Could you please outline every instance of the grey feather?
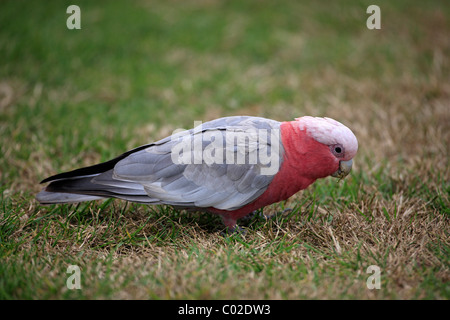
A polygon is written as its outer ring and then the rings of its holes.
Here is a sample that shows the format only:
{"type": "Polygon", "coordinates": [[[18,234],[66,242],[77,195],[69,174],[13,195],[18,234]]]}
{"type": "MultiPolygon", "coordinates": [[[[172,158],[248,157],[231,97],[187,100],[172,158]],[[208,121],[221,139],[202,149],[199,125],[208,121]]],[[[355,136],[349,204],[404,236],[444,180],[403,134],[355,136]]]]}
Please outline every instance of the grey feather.
{"type": "Polygon", "coordinates": [[[43,190],[36,195],[36,199],[42,204],[46,204],[67,203],[74,203],[79,202],[97,200],[105,198],[103,197],[86,195],[80,194],[64,193],[52,192],[48,192],[43,190]]]}
{"type": "MultiPolygon", "coordinates": [[[[44,203],[74,202],[105,197],[114,197],[131,201],[158,204],[169,204],[177,207],[202,208],[212,207],[225,210],[233,210],[254,201],[267,189],[282,162],[283,150],[279,153],[280,160],[276,171],[270,175],[265,175],[260,172],[264,165],[255,155],[260,151],[269,152],[274,142],[269,134],[266,139],[255,140],[256,130],[279,131],[280,123],[273,120],[255,117],[238,116],[217,119],[203,124],[197,127],[163,139],[155,143],[137,148],[109,162],[105,172],[100,164],[98,174],[82,177],[72,177],[51,182],[47,188],[38,195],[38,199],[44,203]],[[189,163],[174,162],[174,149],[182,147],[178,156],[185,156],[189,163]],[[200,158],[199,164],[197,156],[207,155],[206,151],[213,151],[209,154],[215,161],[200,158]],[[213,149],[222,142],[223,149],[213,149]],[[237,143],[227,144],[230,139],[237,143]],[[245,163],[235,163],[239,159],[245,163]]],[[[93,166],[89,173],[98,168],[93,166]]]]}

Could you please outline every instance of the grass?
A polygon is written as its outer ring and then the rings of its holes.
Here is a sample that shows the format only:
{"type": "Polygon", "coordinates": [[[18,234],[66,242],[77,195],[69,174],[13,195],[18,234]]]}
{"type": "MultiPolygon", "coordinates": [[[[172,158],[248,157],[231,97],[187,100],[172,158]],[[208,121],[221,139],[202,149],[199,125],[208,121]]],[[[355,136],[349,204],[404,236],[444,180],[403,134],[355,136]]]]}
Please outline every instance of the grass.
{"type": "Polygon", "coordinates": [[[368,1],[323,3],[254,1],[135,1],[75,2],[81,9],[81,30],[66,29],[68,1],[3,1],[0,5],[0,194],[0,299],[450,299],[449,277],[450,111],[449,61],[450,45],[448,38],[450,6],[443,2],[381,1],[382,29],[370,31],[366,27],[368,1]],[[293,211],[269,221],[258,218],[243,223],[248,233],[222,237],[223,226],[217,216],[177,211],[165,206],[151,207],[112,200],[74,205],[40,206],[33,197],[42,188],[37,182],[51,174],[106,160],[134,147],[162,138],[177,128],[191,128],[195,119],[205,121],[222,116],[247,114],[288,121],[303,114],[332,117],[348,125],[357,135],[360,147],[352,174],[340,183],[328,177],[286,201],[263,209],[266,215],[291,207],[293,211]],[[66,285],[69,264],[81,267],[81,290],[69,290],[66,285]],[[369,290],[366,285],[371,264],[381,268],[381,289],[369,290]]]}

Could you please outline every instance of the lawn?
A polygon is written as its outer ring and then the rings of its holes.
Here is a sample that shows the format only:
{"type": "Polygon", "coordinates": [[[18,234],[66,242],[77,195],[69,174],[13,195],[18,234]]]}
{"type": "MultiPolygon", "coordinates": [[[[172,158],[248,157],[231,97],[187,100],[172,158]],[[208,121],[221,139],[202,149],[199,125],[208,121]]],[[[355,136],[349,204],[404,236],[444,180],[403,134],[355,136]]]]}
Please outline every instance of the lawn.
{"type": "Polygon", "coordinates": [[[450,142],[450,4],[444,1],[380,1],[381,29],[369,30],[366,26],[368,1],[200,1],[0,1],[0,299],[450,299],[450,263],[449,211],[450,177],[449,150],[450,142]],[[285,121],[304,115],[329,116],[349,126],[358,138],[359,148],[353,171],[345,180],[323,179],[286,201],[264,208],[265,215],[291,208],[290,212],[268,221],[258,217],[240,223],[247,233],[224,236],[222,222],[217,216],[179,211],[163,206],[148,206],[111,200],[68,205],[41,206],[33,197],[43,188],[38,182],[50,175],[107,160],[135,147],[163,138],[179,128],[192,128],[195,122],[233,115],[254,115],[285,121]],[[68,30],[66,8],[73,3],[81,8],[81,29],[68,30]],[[71,265],[79,267],[81,290],[71,287],[71,265]],[[370,287],[376,274],[380,276],[378,289],[370,287]]]}

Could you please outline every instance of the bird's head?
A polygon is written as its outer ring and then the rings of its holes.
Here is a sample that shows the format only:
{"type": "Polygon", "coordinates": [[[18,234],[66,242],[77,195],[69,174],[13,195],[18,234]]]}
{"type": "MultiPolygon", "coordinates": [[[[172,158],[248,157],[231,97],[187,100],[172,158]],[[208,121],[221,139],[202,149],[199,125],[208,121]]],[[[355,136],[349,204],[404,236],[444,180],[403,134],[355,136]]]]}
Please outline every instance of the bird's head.
{"type": "Polygon", "coordinates": [[[313,158],[321,159],[315,163],[319,163],[323,166],[322,175],[326,176],[330,175],[339,178],[343,178],[349,174],[352,168],[353,158],[356,154],[358,149],[358,142],[352,131],[347,127],[339,122],[329,118],[324,118],[306,116],[295,119],[295,123],[298,129],[316,142],[310,149],[305,151],[311,154],[313,158]]]}

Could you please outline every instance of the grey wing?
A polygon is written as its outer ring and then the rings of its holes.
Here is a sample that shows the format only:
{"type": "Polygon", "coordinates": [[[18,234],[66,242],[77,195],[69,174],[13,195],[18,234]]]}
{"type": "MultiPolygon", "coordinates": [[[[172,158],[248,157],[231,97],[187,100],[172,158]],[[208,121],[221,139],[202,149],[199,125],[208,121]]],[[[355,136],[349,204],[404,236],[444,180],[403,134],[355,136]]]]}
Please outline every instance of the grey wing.
{"type": "Polygon", "coordinates": [[[176,206],[195,207],[201,208],[212,207],[225,210],[234,210],[252,202],[265,191],[277,172],[281,164],[283,151],[281,145],[279,129],[281,123],[271,120],[254,117],[230,117],[213,120],[195,128],[164,139],[143,150],[134,153],[117,163],[113,171],[113,178],[118,181],[141,184],[151,199],[150,202],[168,204],[176,206]]]}

